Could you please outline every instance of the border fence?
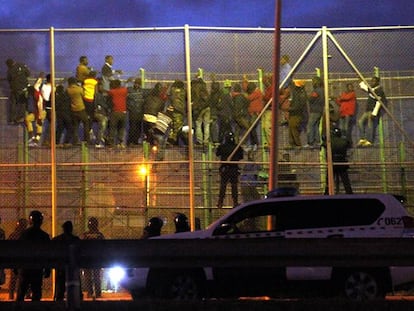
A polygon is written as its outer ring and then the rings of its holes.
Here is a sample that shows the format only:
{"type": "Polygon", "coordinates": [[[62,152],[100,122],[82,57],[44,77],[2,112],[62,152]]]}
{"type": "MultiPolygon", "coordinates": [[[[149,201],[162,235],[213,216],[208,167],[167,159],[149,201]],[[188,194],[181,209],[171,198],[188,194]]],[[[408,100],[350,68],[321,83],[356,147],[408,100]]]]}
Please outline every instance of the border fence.
{"type": "MultiPolygon", "coordinates": [[[[80,234],[86,230],[87,219],[92,216],[99,218],[100,229],[107,239],[124,238],[130,239],[139,238],[149,218],[157,215],[164,220],[163,233],[174,232],[173,218],[177,212],[190,213],[190,207],[194,207],[194,216],[200,220],[200,227],[205,227],[233,206],[229,188],[222,209],[216,207],[220,181],[219,170],[220,162],[215,154],[218,143],[211,140],[202,146],[182,143],[166,146],[161,160],[158,151],[143,140],[136,146],[128,146],[124,149],[110,148],[97,149],[87,143],[62,149],[57,145],[33,148],[28,145],[27,129],[24,124],[8,124],[9,87],[5,78],[0,85],[1,116],[0,124],[0,191],[2,198],[0,216],[7,235],[13,230],[17,219],[28,215],[32,209],[41,210],[45,216],[44,229],[54,235],[60,232],[60,224],[67,220],[74,222],[75,233],[80,234]]],[[[115,76],[129,87],[133,78],[141,77],[143,89],[150,89],[159,82],[167,89],[178,78],[191,88],[190,80],[197,76],[203,78],[209,91],[213,82],[219,82],[221,89],[228,80],[232,85],[247,80],[255,83],[261,91],[265,91],[264,78],[273,72],[274,29],[252,28],[215,28],[186,26],[171,28],[87,29],[0,29],[0,38],[4,44],[0,56],[5,62],[9,57],[27,65],[32,73],[29,80],[32,85],[40,72],[54,72],[55,84],[66,84],[67,78],[74,76],[80,55],[87,55],[90,66],[99,73],[106,55],[112,55],[114,60],[113,68],[122,70],[115,76]]],[[[364,111],[367,94],[358,88],[361,76],[368,81],[373,76],[379,76],[388,100],[387,111],[381,118],[376,142],[370,147],[360,148],[356,146],[360,136],[358,125],[354,126],[352,134],[353,147],[349,151],[348,163],[353,192],[387,192],[404,195],[407,199],[407,207],[411,212],[414,204],[414,189],[412,185],[414,170],[413,156],[414,110],[411,105],[414,96],[413,59],[414,27],[378,27],[374,28],[318,29],[281,29],[281,55],[289,55],[292,67],[291,78],[304,80],[308,95],[312,90],[312,78],[316,75],[328,80],[328,95],[336,98],[345,88],[347,83],[354,84],[358,103],[355,121],[364,111]],[[323,44],[324,34],[328,33],[326,54],[323,44]]],[[[279,186],[293,186],[298,188],[301,194],[315,194],[325,191],[327,164],[324,148],[310,149],[289,147],[289,127],[273,124],[279,143],[277,147],[279,176],[279,186]]],[[[254,162],[257,166],[254,187],[263,197],[268,191],[269,148],[263,142],[261,122],[256,129],[259,139],[254,162]]],[[[239,164],[243,175],[250,146],[242,144],[246,154],[239,164]]],[[[304,126],[301,132],[302,145],[306,145],[306,131],[304,126]]],[[[240,183],[239,188],[239,201],[244,202],[240,183]]],[[[0,75],[6,76],[6,65],[0,75]]]]}

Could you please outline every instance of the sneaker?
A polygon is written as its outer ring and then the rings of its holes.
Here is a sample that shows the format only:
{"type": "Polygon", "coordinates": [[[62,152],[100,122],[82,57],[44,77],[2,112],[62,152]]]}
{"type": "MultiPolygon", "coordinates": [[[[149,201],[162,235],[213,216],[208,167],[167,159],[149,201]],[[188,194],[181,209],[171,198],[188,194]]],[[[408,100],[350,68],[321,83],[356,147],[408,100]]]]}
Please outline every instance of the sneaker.
{"type": "Polygon", "coordinates": [[[373,145],[372,144],[370,141],[366,140],[365,141],[363,144],[364,147],[368,147],[373,145]]]}
{"type": "Polygon", "coordinates": [[[360,139],[357,145],[358,146],[364,146],[367,141],[366,139],[360,139]]]}
{"type": "Polygon", "coordinates": [[[104,148],[105,147],[104,144],[100,143],[101,144],[95,144],[95,148],[100,149],[104,148]]]}
{"type": "Polygon", "coordinates": [[[313,146],[309,144],[306,144],[302,147],[305,149],[312,149],[313,147],[313,146]]]}
{"type": "Polygon", "coordinates": [[[96,137],[92,129],[89,131],[90,140],[93,141],[97,140],[96,139],[96,137]]]}
{"type": "Polygon", "coordinates": [[[30,139],[28,142],[28,146],[31,147],[37,147],[39,146],[39,142],[34,138],[30,139]]]}

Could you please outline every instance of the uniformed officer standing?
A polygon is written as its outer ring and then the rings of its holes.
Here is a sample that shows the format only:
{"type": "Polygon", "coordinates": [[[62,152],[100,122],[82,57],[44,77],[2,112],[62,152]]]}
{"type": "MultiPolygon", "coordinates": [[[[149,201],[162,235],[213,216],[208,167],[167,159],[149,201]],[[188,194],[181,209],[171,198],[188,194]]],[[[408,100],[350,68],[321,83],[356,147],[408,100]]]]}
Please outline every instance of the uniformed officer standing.
{"type": "MultiPolygon", "coordinates": [[[[347,153],[350,143],[346,137],[342,136],[342,131],[338,128],[333,128],[331,138],[332,161],[337,163],[340,162],[347,162],[347,153]]],[[[345,164],[333,164],[333,170],[335,185],[336,192],[339,192],[339,179],[341,179],[346,193],[351,195],[353,192],[351,185],[350,180],[348,173],[349,165],[345,164]]],[[[328,194],[328,177],[327,179],[325,191],[325,194],[328,194]]]]}
{"type": "MultiPolygon", "coordinates": [[[[87,294],[88,298],[94,298],[92,299],[98,298],[102,296],[101,285],[101,269],[88,269],[84,270],[85,278],[85,285],[87,290],[87,294]]],[[[88,230],[82,234],[81,239],[86,240],[101,240],[105,239],[104,235],[100,232],[98,227],[99,225],[98,219],[95,217],[90,217],[88,221],[88,230]]]]}
{"type": "MultiPolygon", "coordinates": [[[[24,301],[26,293],[30,287],[32,294],[32,301],[40,301],[42,297],[42,287],[43,277],[48,278],[50,275],[50,268],[38,268],[34,269],[18,269],[18,280],[17,301],[24,301]]],[[[31,241],[49,241],[50,239],[49,234],[42,230],[41,226],[43,222],[43,214],[39,211],[35,210],[30,213],[29,218],[30,227],[23,232],[18,240],[31,241]]]]}
{"type": "MultiPolygon", "coordinates": [[[[217,206],[218,208],[222,208],[224,200],[227,185],[230,181],[231,187],[231,191],[233,202],[233,207],[238,206],[238,184],[239,168],[237,164],[230,163],[222,163],[219,169],[221,179],[220,182],[220,188],[218,201],[217,206]]],[[[217,148],[216,152],[216,156],[220,157],[220,161],[227,161],[228,157],[232,154],[237,145],[236,146],[234,135],[231,131],[225,135],[224,143],[223,143],[217,148]]],[[[243,150],[239,147],[234,154],[230,160],[231,161],[240,161],[243,157],[243,150]]]]}

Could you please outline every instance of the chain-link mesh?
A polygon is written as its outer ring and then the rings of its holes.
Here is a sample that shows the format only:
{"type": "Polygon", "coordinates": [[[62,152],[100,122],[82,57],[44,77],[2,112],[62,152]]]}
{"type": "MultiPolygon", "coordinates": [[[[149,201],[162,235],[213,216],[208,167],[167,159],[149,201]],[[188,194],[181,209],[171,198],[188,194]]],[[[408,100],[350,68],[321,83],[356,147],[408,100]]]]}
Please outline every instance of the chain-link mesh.
{"type": "MultiPolygon", "coordinates": [[[[52,221],[52,154],[49,147],[29,147],[27,128],[22,124],[8,124],[10,90],[6,80],[1,82],[0,187],[2,198],[1,220],[7,236],[13,231],[17,219],[27,216],[32,209],[39,209],[45,216],[44,229],[51,234],[52,224],[56,224],[56,233],[60,233],[60,224],[71,219],[76,234],[80,235],[86,230],[88,217],[99,218],[100,229],[107,239],[140,237],[149,218],[157,216],[164,220],[163,233],[175,232],[173,217],[179,212],[189,215],[189,206],[194,203],[196,217],[203,229],[235,204],[263,196],[268,192],[269,164],[269,131],[264,120],[270,114],[265,112],[251,134],[244,137],[259,113],[248,111],[250,103],[243,94],[240,100],[244,106],[235,105],[235,94],[224,91],[228,85],[236,92],[238,83],[244,94],[249,81],[264,95],[273,69],[274,32],[270,29],[220,29],[190,28],[187,55],[185,30],[181,27],[172,29],[82,30],[53,29],[54,51],[50,50],[50,30],[26,30],[0,31],[0,39],[5,43],[0,53],[2,60],[10,58],[27,65],[31,71],[29,81],[32,86],[40,72],[50,72],[50,54],[55,56],[56,84],[67,86],[66,80],[74,74],[81,55],[87,56],[91,67],[100,74],[106,55],[113,55],[113,69],[123,70],[114,76],[131,88],[133,78],[142,77],[142,85],[147,93],[159,82],[170,94],[173,81],[182,80],[187,89],[186,66],[190,64],[191,79],[203,78],[208,97],[217,81],[220,95],[214,103],[222,106],[196,112],[196,94],[193,101],[194,150],[189,153],[185,132],[177,142],[169,142],[166,137],[151,146],[142,135],[138,145],[125,148],[99,148],[87,144],[55,149],[56,165],[57,217],[52,221]],[[217,208],[221,179],[216,151],[227,131],[233,131],[244,150],[244,158],[238,162],[239,170],[236,201],[228,183],[221,209],[217,208]],[[190,197],[190,154],[194,161],[194,202],[190,197]]],[[[411,69],[413,29],[398,28],[334,29],[327,31],[328,97],[337,98],[351,82],[356,92],[357,108],[353,121],[351,140],[353,144],[348,156],[350,180],[355,193],[384,192],[402,194],[407,197],[409,209],[413,204],[413,163],[412,140],[414,114],[410,105],[413,94],[413,74],[411,69]],[[377,75],[386,95],[388,112],[382,115],[377,131],[377,140],[368,148],[356,146],[361,137],[357,122],[365,108],[368,94],[359,88],[361,76],[369,82],[372,76],[377,75]]],[[[309,102],[301,110],[303,117],[297,125],[300,143],[292,149],[290,127],[283,124],[285,115],[279,100],[273,105],[277,110],[281,124],[274,124],[278,136],[279,186],[297,187],[301,194],[324,193],[327,170],[325,148],[302,148],[309,142],[306,123],[309,119],[309,102]]],[[[289,78],[302,81],[308,98],[313,92],[312,77],[324,74],[323,30],[317,29],[301,30],[283,29],[281,40],[281,55],[289,55],[294,70],[289,78]]],[[[104,271],[102,278],[102,290],[111,287],[104,271]]],[[[183,111],[183,126],[188,124],[187,111],[183,111]]],[[[319,135],[324,127],[323,119],[318,128],[319,135]]],[[[47,283],[45,288],[50,295],[51,284],[47,283]]],[[[261,99],[261,107],[268,102],[261,99]]],[[[316,144],[324,142],[319,137],[316,144]]],[[[7,68],[3,66],[3,77],[7,68]]]]}

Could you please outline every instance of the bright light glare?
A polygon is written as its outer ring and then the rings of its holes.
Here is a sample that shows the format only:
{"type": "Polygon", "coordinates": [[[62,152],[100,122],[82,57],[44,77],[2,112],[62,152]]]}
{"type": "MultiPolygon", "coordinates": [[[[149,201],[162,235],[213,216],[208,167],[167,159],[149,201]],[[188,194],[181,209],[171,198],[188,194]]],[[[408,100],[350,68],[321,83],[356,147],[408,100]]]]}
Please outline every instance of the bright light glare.
{"type": "Polygon", "coordinates": [[[139,173],[144,176],[147,175],[147,170],[146,166],[140,166],[139,169],[139,173]]]}
{"type": "Polygon", "coordinates": [[[108,274],[111,283],[114,287],[116,292],[119,287],[119,284],[121,280],[125,277],[126,273],[124,268],[118,266],[109,269],[108,274]]]}

